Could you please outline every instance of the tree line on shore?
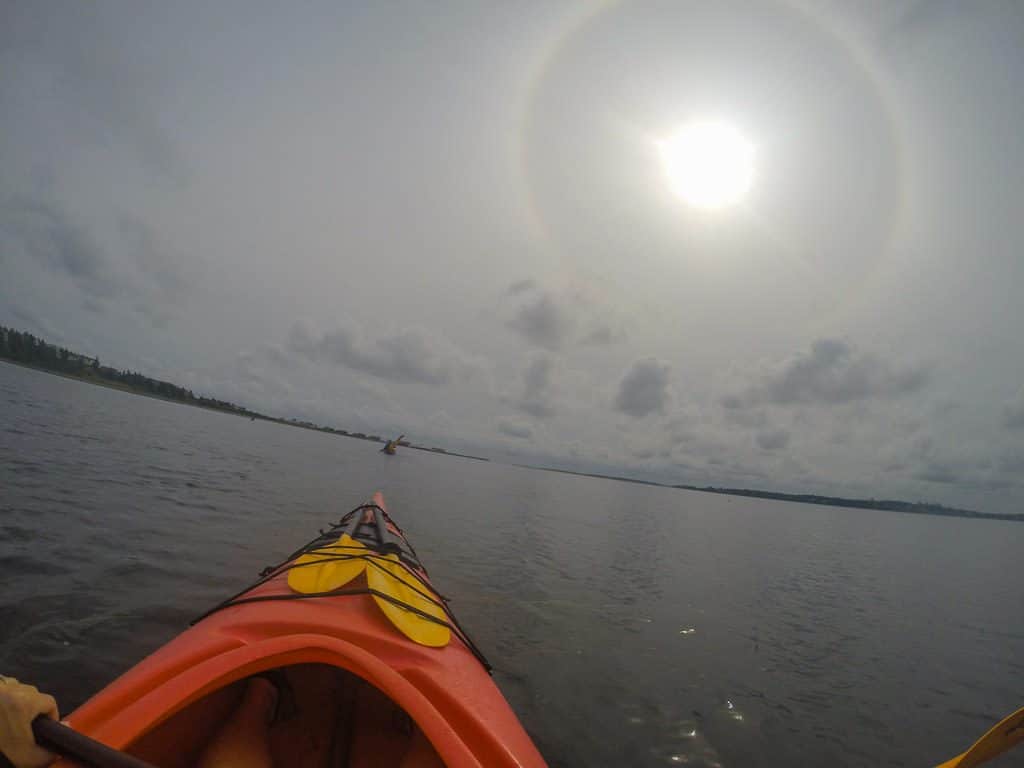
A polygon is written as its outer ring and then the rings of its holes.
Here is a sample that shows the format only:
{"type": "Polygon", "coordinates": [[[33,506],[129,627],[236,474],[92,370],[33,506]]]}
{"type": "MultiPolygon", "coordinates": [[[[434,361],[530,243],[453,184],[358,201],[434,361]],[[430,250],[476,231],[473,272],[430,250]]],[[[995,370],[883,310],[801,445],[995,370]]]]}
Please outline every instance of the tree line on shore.
{"type": "MultiPolygon", "coordinates": [[[[152,378],[131,370],[121,370],[101,364],[100,360],[50,343],[30,333],[0,326],[0,357],[20,364],[80,379],[96,384],[102,384],[133,392],[264,420],[380,443],[386,441],[381,436],[335,428],[293,418],[280,418],[267,415],[224,400],[196,395],[191,390],[172,383],[152,378]]],[[[449,453],[441,448],[423,449],[441,453],[449,453]]]]}
{"type": "Polygon", "coordinates": [[[191,390],[168,382],[155,379],[133,371],[119,369],[103,365],[97,357],[90,357],[50,343],[32,334],[0,326],[0,357],[19,363],[85,379],[108,383],[145,394],[254,417],[262,415],[238,405],[218,399],[194,395],[191,390]]]}

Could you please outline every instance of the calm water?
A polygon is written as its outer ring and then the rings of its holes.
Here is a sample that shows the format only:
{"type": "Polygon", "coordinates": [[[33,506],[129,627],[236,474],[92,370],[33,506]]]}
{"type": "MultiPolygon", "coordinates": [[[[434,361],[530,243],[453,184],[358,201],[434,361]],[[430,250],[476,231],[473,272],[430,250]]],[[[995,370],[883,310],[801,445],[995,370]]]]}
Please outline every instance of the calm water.
{"type": "MultiPolygon", "coordinates": [[[[192,616],[234,590],[379,488],[443,590],[454,597],[455,610],[497,668],[496,679],[552,765],[845,766],[931,765],[967,746],[996,720],[1024,702],[1024,525],[827,508],[695,493],[568,476],[408,451],[383,458],[372,444],[137,397],[0,364],[0,667],[55,693],[66,711],[182,629],[192,616]]],[[[1000,764],[1024,766],[1023,755],[1000,764]]]]}

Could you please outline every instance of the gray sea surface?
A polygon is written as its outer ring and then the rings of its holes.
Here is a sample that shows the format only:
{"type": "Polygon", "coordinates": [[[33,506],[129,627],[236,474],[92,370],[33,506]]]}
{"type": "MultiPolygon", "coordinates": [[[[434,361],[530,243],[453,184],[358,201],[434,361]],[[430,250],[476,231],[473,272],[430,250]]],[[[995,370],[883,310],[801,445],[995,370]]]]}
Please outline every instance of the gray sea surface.
{"type": "MultiPolygon", "coordinates": [[[[379,488],[463,623],[496,667],[495,679],[553,766],[928,766],[959,753],[1001,717],[1024,704],[1024,524],[833,508],[709,494],[565,475],[406,450],[389,459],[372,443],[158,401],[0,363],[0,670],[54,693],[66,712],[187,626],[188,620],[237,589],[379,488]]],[[[1024,767],[1024,753],[998,763],[1024,767]]]]}

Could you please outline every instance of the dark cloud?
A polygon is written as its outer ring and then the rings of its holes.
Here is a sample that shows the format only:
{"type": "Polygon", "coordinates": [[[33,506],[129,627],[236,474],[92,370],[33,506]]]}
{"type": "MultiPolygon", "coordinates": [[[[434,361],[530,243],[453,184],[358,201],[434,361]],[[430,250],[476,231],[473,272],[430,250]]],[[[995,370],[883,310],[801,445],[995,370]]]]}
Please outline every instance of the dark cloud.
{"type": "Polygon", "coordinates": [[[545,288],[534,279],[525,279],[512,283],[507,290],[507,295],[516,297],[514,314],[508,322],[509,327],[530,343],[551,351],[561,350],[570,343],[585,346],[606,346],[622,341],[624,335],[607,321],[608,308],[588,295],[585,290],[556,291],[545,288]],[[590,329],[578,336],[581,328],[590,329]]]}
{"type": "Polygon", "coordinates": [[[536,288],[536,281],[529,278],[514,282],[508,286],[508,294],[513,296],[521,294],[536,288]]]}
{"type": "Polygon", "coordinates": [[[83,138],[102,145],[114,142],[131,152],[134,160],[149,171],[151,180],[184,179],[184,163],[167,130],[168,123],[162,117],[169,91],[173,93],[168,70],[159,56],[170,54],[166,49],[160,52],[141,44],[132,20],[124,15],[119,19],[104,18],[102,13],[69,12],[57,20],[48,18],[46,29],[48,43],[36,55],[51,58],[45,63],[53,68],[52,87],[59,92],[64,106],[83,138]]]}
{"type": "Polygon", "coordinates": [[[608,325],[601,325],[591,331],[580,340],[580,343],[584,345],[605,346],[610,345],[618,341],[619,337],[608,325]]]}
{"type": "Polygon", "coordinates": [[[894,425],[895,429],[901,434],[906,436],[910,436],[920,431],[924,424],[920,419],[914,418],[909,418],[894,425]]]}
{"type": "Polygon", "coordinates": [[[133,261],[138,268],[162,299],[172,302],[177,302],[185,295],[190,287],[190,283],[178,266],[179,262],[145,222],[135,216],[123,215],[118,220],[118,229],[123,247],[129,260],[133,261]]]}
{"type": "Polygon", "coordinates": [[[54,201],[15,198],[0,208],[0,262],[4,262],[30,285],[36,276],[64,278],[81,293],[80,308],[94,315],[106,315],[119,308],[143,316],[154,328],[164,328],[188,300],[193,284],[186,277],[173,253],[160,243],[150,226],[137,217],[122,214],[107,238],[78,222],[65,207],[54,201]]]}
{"type": "Polygon", "coordinates": [[[670,365],[654,358],[636,361],[623,377],[614,401],[614,408],[634,418],[641,418],[655,412],[660,412],[664,410],[669,400],[670,365]]]}
{"type": "Polygon", "coordinates": [[[516,406],[522,411],[537,419],[544,419],[549,418],[554,414],[554,410],[550,402],[550,388],[552,375],[553,363],[549,357],[538,357],[532,361],[524,373],[523,381],[524,387],[523,396],[516,406]]]}
{"type": "Polygon", "coordinates": [[[1009,453],[998,458],[997,465],[997,472],[1011,476],[1017,483],[1024,484],[1024,453],[1009,453]]]}
{"type": "Polygon", "coordinates": [[[566,313],[556,302],[550,294],[543,292],[529,300],[518,309],[514,317],[508,323],[509,327],[519,333],[524,339],[536,345],[553,351],[561,348],[568,334],[570,322],[566,313]]]}
{"type": "Polygon", "coordinates": [[[917,479],[933,483],[948,484],[954,484],[960,481],[960,477],[954,467],[948,463],[936,461],[928,461],[923,468],[914,475],[917,479]]]}
{"type": "Polygon", "coordinates": [[[289,348],[311,361],[324,361],[372,375],[379,378],[405,382],[412,381],[438,386],[448,382],[457,363],[450,353],[441,349],[438,343],[415,331],[408,331],[370,341],[363,341],[346,329],[339,329],[325,333],[316,339],[298,325],[292,332],[289,342],[289,348]]]}
{"type": "MultiPolygon", "coordinates": [[[[752,387],[743,400],[745,404],[763,402],[781,405],[806,404],[834,405],[876,398],[894,398],[920,390],[927,384],[929,377],[927,369],[920,367],[895,368],[884,360],[859,353],[845,342],[833,339],[821,339],[814,342],[809,352],[793,359],[774,372],[770,373],[752,387]]],[[[731,408],[740,398],[727,398],[731,408]]]]}
{"type": "Polygon", "coordinates": [[[1005,404],[1003,410],[1003,425],[1009,429],[1024,429],[1024,388],[1022,388],[1014,399],[1005,404]]]}
{"type": "Polygon", "coordinates": [[[31,262],[67,276],[85,292],[95,297],[106,298],[117,292],[117,284],[112,271],[102,251],[84,228],[78,225],[57,205],[40,201],[16,199],[8,202],[0,212],[0,237],[5,244],[3,251],[20,252],[31,262]]]}
{"type": "Polygon", "coordinates": [[[727,423],[754,430],[759,430],[769,425],[769,419],[768,415],[764,409],[755,407],[747,408],[738,407],[731,409],[726,409],[724,415],[727,423]]]}
{"type": "Polygon", "coordinates": [[[790,433],[782,429],[774,429],[760,432],[756,436],[757,445],[764,450],[769,451],[779,450],[785,448],[788,444],[790,440],[790,433]]]}
{"type": "Polygon", "coordinates": [[[726,460],[718,463],[716,473],[721,475],[725,480],[724,483],[738,482],[745,482],[751,479],[765,480],[770,478],[768,473],[754,466],[735,460],[726,460]]]}
{"type": "Polygon", "coordinates": [[[499,432],[508,436],[523,439],[530,439],[533,433],[531,427],[527,425],[508,421],[501,421],[498,425],[499,432]]]}
{"type": "Polygon", "coordinates": [[[1020,468],[1024,465],[1019,454],[989,446],[983,449],[971,446],[966,442],[944,439],[938,440],[925,436],[913,441],[906,452],[892,457],[889,463],[882,467],[887,471],[904,471],[917,480],[951,487],[981,489],[1007,488],[1020,482],[1020,468]]]}

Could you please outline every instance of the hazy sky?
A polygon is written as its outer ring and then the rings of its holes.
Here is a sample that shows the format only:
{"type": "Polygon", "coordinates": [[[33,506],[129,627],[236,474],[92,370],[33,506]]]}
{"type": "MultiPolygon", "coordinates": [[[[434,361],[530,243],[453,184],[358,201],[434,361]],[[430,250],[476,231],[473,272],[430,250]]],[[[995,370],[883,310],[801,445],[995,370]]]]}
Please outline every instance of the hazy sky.
{"type": "Polygon", "coordinates": [[[1024,5],[1013,2],[761,2],[259,3],[7,2],[0,5],[0,320],[128,367],[269,412],[512,457],[683,482],[931,500],[995,511],[1024,512],[1024,130],[1024,5]],[[656,144],[685,124],[707,119],[728,122],[754,145],[754,185],[739,206],[710,212],[686,206],[669,188],[656,144]]]}

